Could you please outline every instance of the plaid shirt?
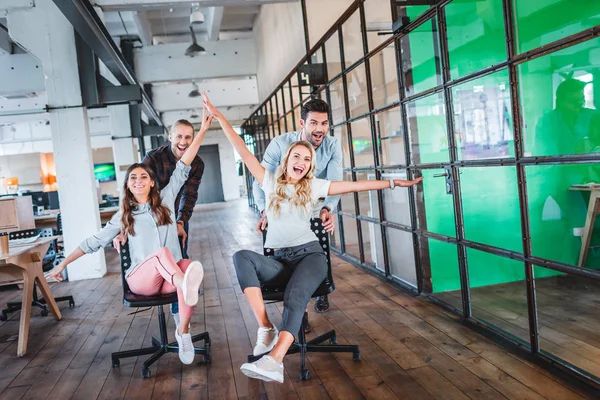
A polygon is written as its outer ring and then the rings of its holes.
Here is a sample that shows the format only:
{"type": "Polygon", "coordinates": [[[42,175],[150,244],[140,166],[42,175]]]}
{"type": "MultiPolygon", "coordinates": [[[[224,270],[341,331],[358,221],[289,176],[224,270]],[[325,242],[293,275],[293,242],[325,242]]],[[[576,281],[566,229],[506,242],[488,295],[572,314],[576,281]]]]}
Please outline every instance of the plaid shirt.
{"type": "MultiPolygon", "coordinates": [[[[174,209],[177,210],[177,221],[188,222],[191,216],[198,197],[198,191],[204,169],[204,163],[200,157],[196,155],[191,164],[191,170],[187,180],[176,197],[174,209]]],[[[145,164],[151,167],[156,175],[160,191],[169,183],[171,176],[175,169],[177,161],[172,152],[170,145],[167,145],[148,152],[142,161],[145,164]]]]}

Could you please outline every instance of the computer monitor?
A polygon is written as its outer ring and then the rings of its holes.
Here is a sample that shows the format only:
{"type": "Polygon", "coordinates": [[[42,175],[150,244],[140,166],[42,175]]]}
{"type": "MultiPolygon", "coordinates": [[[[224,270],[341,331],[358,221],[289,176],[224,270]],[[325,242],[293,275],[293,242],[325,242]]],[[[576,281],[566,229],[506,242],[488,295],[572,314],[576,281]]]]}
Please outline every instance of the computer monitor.
{"type": "Polygon", "coordinates": [[[58,193],[57,191],[50,191],[52,192],[47,192],[49,203],[49,209],[54,210],[58,210],[60,209],[58,193]]]}
{"type": "Polygon", "coordinates": [[[44,207],[44,209],[48,209],[49,207],[49,202],[48,193],[46,192],[32,192],[28,193],[32,198],[32,205],[40,207],[44,207]]]}
{"type": "Polygon", "coordinates": [[[95,178],[100,182],[116,181],[116,171],[114,163],[104,163],[100,164],[94,164],[94,174],[95,178]]]}

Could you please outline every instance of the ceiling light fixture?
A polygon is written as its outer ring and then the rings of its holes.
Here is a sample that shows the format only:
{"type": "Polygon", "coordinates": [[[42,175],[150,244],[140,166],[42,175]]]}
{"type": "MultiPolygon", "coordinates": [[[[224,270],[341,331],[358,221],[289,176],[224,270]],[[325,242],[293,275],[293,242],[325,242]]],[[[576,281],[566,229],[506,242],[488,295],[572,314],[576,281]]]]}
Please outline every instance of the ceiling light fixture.
{"type": "Polygon", "coordinates": [[[199,55],[205,55],[206,51],[202,46],[198,45],[194,31],[191,25],[189,26],[190,30],[192,39],[192,43],[185,51],[185,55],[191,57],[193,57],[199,55]]]}
{"type": "Polygon", "coordinates": [[[201,94],[198,89],[194,81],[192,83],[194,88],[193,89],[193,90],[189,92],[188,97],[193,98],[201,96],[201,94]]]}

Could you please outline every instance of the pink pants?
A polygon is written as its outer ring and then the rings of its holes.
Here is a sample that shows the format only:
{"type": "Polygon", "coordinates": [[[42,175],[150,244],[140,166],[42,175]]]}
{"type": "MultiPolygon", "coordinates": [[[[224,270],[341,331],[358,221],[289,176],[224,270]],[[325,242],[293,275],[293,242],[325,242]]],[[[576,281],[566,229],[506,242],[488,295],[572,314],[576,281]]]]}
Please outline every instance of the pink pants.
{"type": "Polygon", "coordinates": [[[182,289],[176,287],[173,283],[173,276],[177,273],[184,273],[193,260],[183,259],[176,263],[173,256],[168,248],[162,248],[155,253],[149,256],[143,261],[136,265],[126,278],[126,280],[132,292],[144,296],[150,296],[158,294],[167,294],[177,292],[180,315],[182,319],[191,317],[194,308],[185,303],[182,289]]]}

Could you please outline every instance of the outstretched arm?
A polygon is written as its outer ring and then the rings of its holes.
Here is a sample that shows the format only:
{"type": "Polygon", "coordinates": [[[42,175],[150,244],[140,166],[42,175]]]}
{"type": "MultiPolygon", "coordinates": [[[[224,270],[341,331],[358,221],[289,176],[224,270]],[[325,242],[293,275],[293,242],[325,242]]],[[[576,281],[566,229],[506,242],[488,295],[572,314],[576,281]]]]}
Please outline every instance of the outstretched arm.
{"type": "Polygon", "coordinates": [[[205,109],[203,109],[203,115],[201,128],[189,147],[185,151],[181,158],[181,160],[184,164],[189,166],[192,162],[194,158],[197,154],[201,144],[207,132],[211,125],[213,117],[212,115],[206,113],[205,109]]]}
{"type": "Polygon", "coordinates": [[[210,101],[206,93],[202,93],[204,104],[206,108],[219,122],[226,136],[245,164],[258,183],[262,185],[265,169],[247,147],[244,141],[235,131],[228,122],[223,115],[210,101]]]}
{"type": "MultiPolygon", "coordinates": [[[[329,187],[328,195],[335,195],[355,192],[359,192],[392,188],[391,181],[389,180],[361,180],[357,181],[332,181],[329,187]]],[[[393,179],[394,187],[408,187],[417,184],[424,179],[420,177],[416,179],[408,181],[409,180],[393,179]]]]}

